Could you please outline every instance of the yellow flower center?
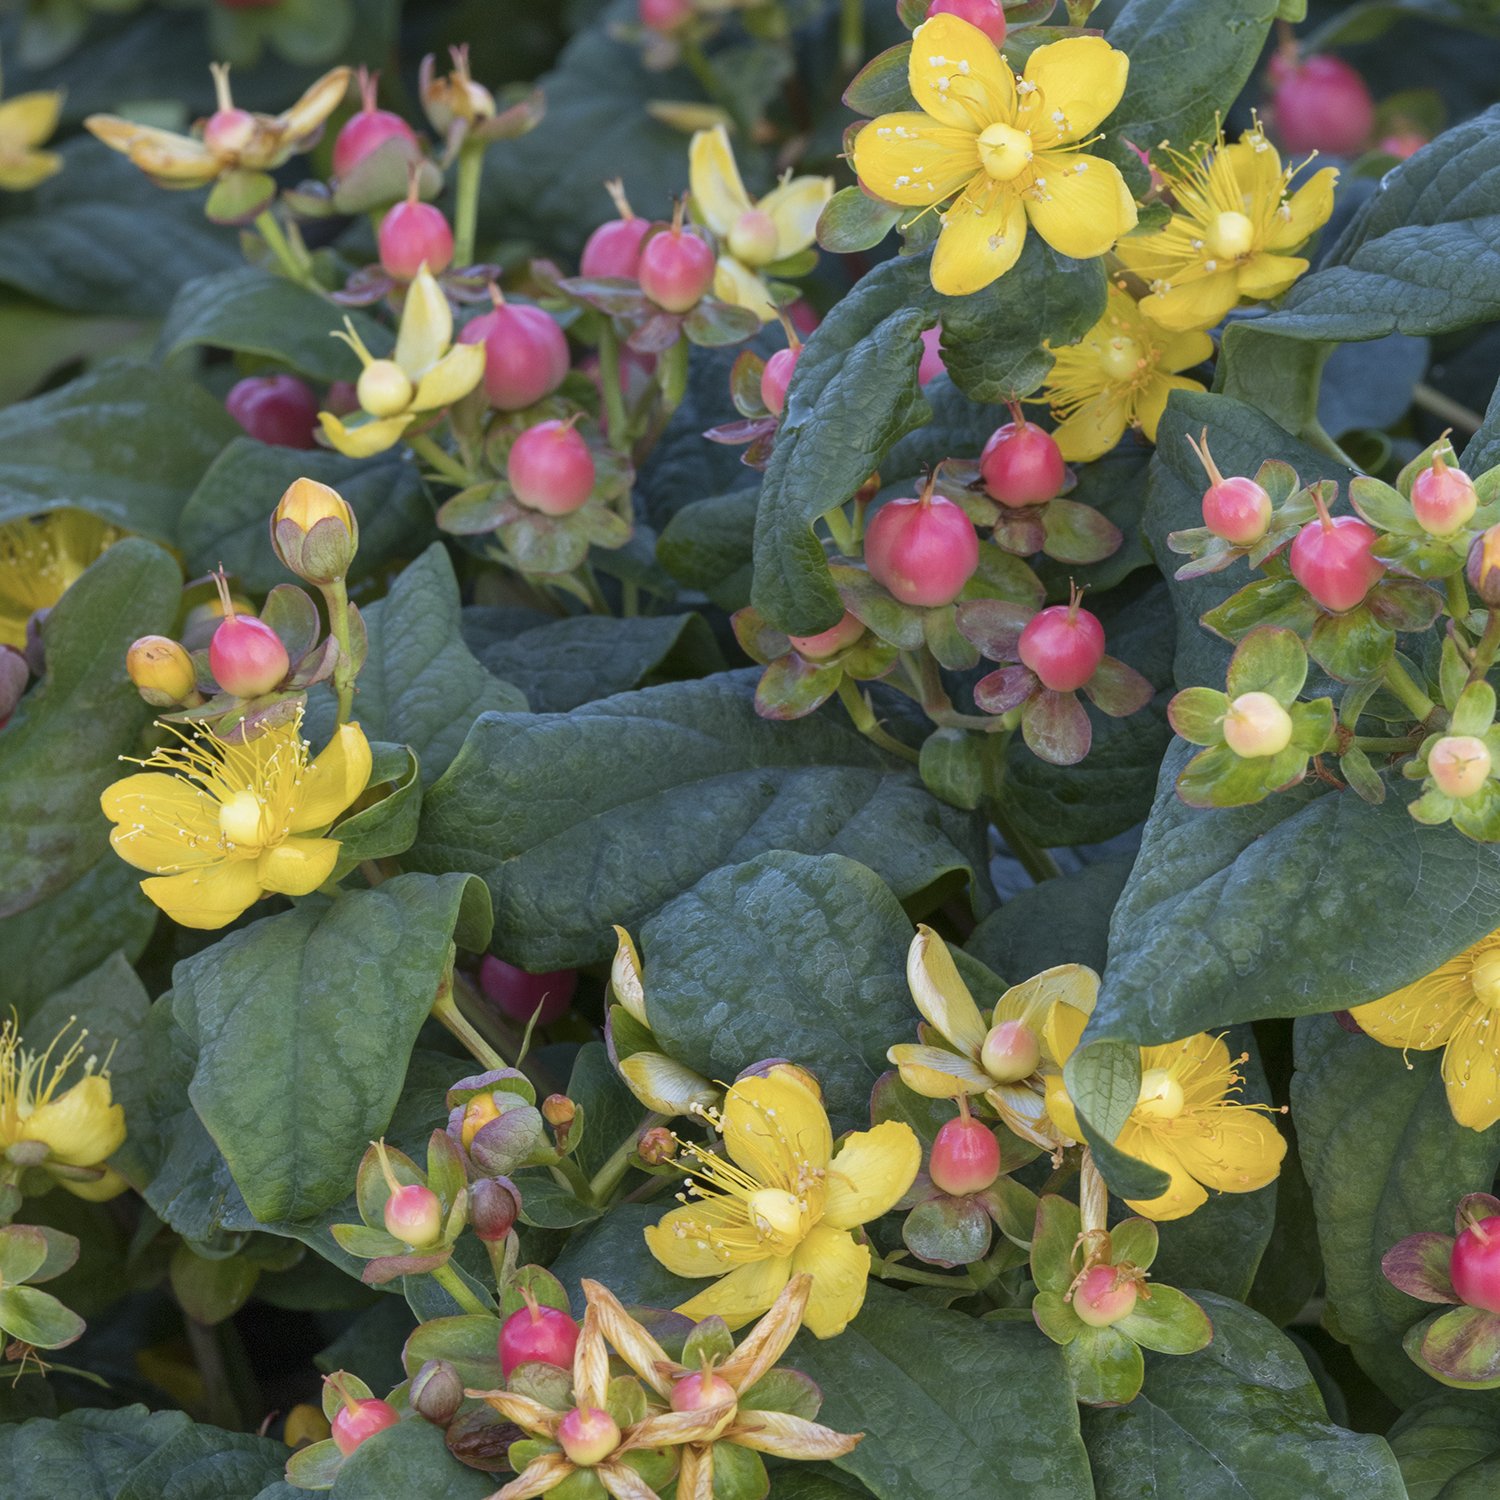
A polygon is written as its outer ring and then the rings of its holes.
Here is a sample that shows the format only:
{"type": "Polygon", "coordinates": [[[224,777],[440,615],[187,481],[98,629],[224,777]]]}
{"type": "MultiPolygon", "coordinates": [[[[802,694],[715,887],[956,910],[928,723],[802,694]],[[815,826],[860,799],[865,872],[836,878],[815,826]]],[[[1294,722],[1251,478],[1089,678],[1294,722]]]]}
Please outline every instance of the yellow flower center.
{"type": "Polygon", "coordinates": [[[1500,1009],[1500,951],[1492,951],[1477,958],[1471,969],[1471,982],[1477,999],[1491,1009],[1500,1009]]]}
{"type": "Polygon", "coordinates": [[[262,802],[253,791],[247,789],[233,793],[222,801],[219,812],[219,828],[226,842],[234,846],[257,846],[263,842],[262,827],[262,802]]]}
{"type": "Polygon", "coordinates": [[[752,1223],[762,1238],[775,1244],[779,1250],[789,1250],[803,1239],[803,1214],[798,1199],[785,1189],[765,1188],[752,1193],[748,1198],[747,1207],[752,1223]]]}
{"type": "Polygon", "coordinates": [[[777,258],[778,236],[777,228],[770,216],[759,210],[753,209],[741,214],[728,235],[728,248],[734,258],[753,268],[768,264],[777,258]]]}
{"type": "Polygon", "coordinates": [[[986,173],[993,179],[1006,182],[1014,180],[1025,171],[1032,158],[1031,138],[1028,133],[1004,123],[993,123],[978,136],[978,146],[981,163],[986,173]]]}
{"type": "Polygon", "coordinates": [[[1143,353],[1140,345],[1130,337],[1116,335],[1104,342],[1099,363],[1112,382],[1124,382],[1135,376],[1141,368],[1143,353]]]}
{"type": "Polygon", "coordinates": [[[1250,253],[1254,239],[1254,227],[1251,220],[1243,212],[1225,211],[1219,213],[1213,221],[1208,233],[1208,245],[1215,259],[1237,259],[1250,253]]]}
{"type": "Polygon", "coordinates": [[[1177,1118],[1183,1111],[1185,1100],[1182,1085],[1164,1068],[1152,1068],[1143,1073],[1136,1113],[1150,1120],[1168,1121],[1177,1118]]]}

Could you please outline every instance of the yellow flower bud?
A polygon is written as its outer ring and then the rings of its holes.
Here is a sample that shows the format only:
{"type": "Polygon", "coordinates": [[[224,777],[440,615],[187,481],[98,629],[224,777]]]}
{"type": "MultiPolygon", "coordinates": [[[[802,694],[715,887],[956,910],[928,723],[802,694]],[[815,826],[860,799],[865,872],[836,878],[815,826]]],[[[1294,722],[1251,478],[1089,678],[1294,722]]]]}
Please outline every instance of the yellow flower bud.
{"type": "Polygon", "coordinates": [[[330,1435],[331,1430],[329,1420],[318,1407],[307,1403],[299,1403],[290,1410],[286,1419],[283,1437],[288,1447],[295,1449],[326,1440],[330,1435]]]}
{"type": "Polygon", "coordinates": [[[163,636],[155,635],[138,638],[127,651],[126,665],[128,674],[144,700],[156,708],[178,707],[196,695],[196,676],[191,658],[179,642],[163,636]]]}
{"type": "Polygon", "coordinates": [[[296,479],[283,495],[272,516],[270,528],[273,548],[283,564],[305,581],[321,585],[345,576],[357,550],[359,533],[357,518],[348,503],[331,487],[306,477],[296,479]]]}

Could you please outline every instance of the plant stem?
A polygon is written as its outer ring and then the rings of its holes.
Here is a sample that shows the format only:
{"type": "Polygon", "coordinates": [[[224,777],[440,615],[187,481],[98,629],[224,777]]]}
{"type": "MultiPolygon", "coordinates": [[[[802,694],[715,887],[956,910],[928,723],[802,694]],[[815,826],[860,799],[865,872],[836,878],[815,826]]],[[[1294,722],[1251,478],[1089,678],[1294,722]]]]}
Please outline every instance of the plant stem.
{"type": "Polygon", "coordinates": [[[484,1303],[462,1280],[449,1263],[445,1263],[429,1273],[466,1314],[491,1315],[494,1309],[484,1303]]]}
{"type": "Polygon", "coordinates": [[[1390,689],[1419,721],[1426,723],[1437,707],[1394,656],[1387,662],[1384,672],[1384,680],[1390,689]]]}
{"type": "Polygon", "coordinates": [[[1036,884],[1059,877],[1062,872],[1049,852],[1036,844],[1016,826],[1007,809],[1002,795],[989,800],[986,809],[1007,846],[1036,884]]]}
{"type": "Polygon", "coordinates": [[[218,1327],[201,1323],[184,1312],[183,1319],[188,1344],[204,1386],[206,1421],[232,1431],[241,1429],[243,1418],[234,1395],[218,1327]]]}
{"type": "Polygon", "coordinates": [[[445,451],[427,434],[406,434],[403,440],[433,471],[460,488],[466,488],[471,482],[471,476],[467,470],[445,451]]]}
{"type": "Polygon", "coordinates": [[[1484,421],[1480,415],[1425,383],[1418,383],[1413,390],[1413,404],[1458,428],[1472,434],[1478,430],[1484,421]]]}
{"type": "Polygon", "coordinates": [[[606,1195],[613,1191],[625,1174],[644,1132],[665,1123],[669,1116],[649,1112],[637,1127],[626,1137],[588,1183],[590,1198],[595,1204],[602,1206],[606,1195]]]}
{"type": "Polygon", "coordinates": [[[863,38],[864,0],[842,0],[840,23],[840,60],[843,71],[848,75],[857,71],[862,60],[864,47],[863,38]]]}
{"type": "Polygon", "coordinates": [[[451,975],[441,983],[430,1014],[455,1036],[475,1058],[489,1070],[505,1069],[509,1066],[505,1059],[491,1047],[459,1010],[454,999],[451,975]]]}
{"type": "Polygon", "coordinates": [[[853,681],[845,675],[839,683],[837,694],[857,729],[879,747],[913,764],[919,763],[919,752],[897,740],[880,726],[868,701],[853,681]]]}
{"type": "Polygon", "coordinates": [[[1463,629],[1472,610],[1462,573],[1456,573],[1449,576],[1446,582],[1446,606],[1449,614],[1455,624],[1463,629]]]}
{"type": "Polygon", "coordinates": [[[1485,628],[1475,649],[1468,681],[1471,683],[1481,681],[1486,677],[1500,650],[1500,609],[1488,611],[1485,628]]]}
{"type": "Polygon", "coordinates": [[[311,267],[296,254],[277,220],[271,207],[267,207],[254,219],[254,226],[266,243],[285,276],[299,285],[312,286],[311,267]]]}
{"type": "Polygon", "coordinates": [[[454,227],[454,265],[461,268],[473,265],[476,233],[478,198],[482,175],[484,143],[468,140],[460,149],[458,159],[454,227]]]}
{"type": "Polygon", "coordinates": [[[841,507],[836,507],[823,514],[822,519],[841,555],[848,557],[857,556],[857,542],[852,528],[841,507]]]}
{"type": "Polygon", "coordinates": [[[956,1276],[943,1276],[884,1261],[877,1258],[872,1259],[871,1272],[883,1280],[895,1280],[920,1285],[952,1289],[973,1290],[973,1279],[966,1273],[956,1276]]]}
{"type": "Polygon", "coordinates": [[[1373,737],[1356,735],[1349,741],[1350,747],[1367,752],[1396,754],[1414,751],[1420,743],[1421,736],[1393,737],[1373,737]]]}
{"type": "Polygon", "coordinates": [[[334,665],[333,682],[338,704],[338,723],[342,725],[351,721],[355,678],[357,674],[351,642],[350,609],[345,581],[339,578],[320,586],[326,604],[331,632],[338,645],[338,655],[334,665]]]}
{"type": "Polygon", "coordinates": [[[605,410],[605,434],[611,448],[623,452],[628,444],[628,420],[623,401],[620,377],[620,350],[618,337],[612,323],[605,319],[602,326],[599,344],[599,365],[601,386],[605,410]]]}

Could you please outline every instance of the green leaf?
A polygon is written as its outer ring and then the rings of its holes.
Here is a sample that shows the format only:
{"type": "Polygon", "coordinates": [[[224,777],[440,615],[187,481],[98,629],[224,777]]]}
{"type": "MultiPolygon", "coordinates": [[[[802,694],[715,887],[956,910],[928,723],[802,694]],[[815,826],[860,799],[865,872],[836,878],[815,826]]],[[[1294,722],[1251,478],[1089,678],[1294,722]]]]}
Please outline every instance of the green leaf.
{"type": "Polygon", "coordinates": [[[742,488],[688,503],[671,518],[657,541],[658,560],[678,581],[707,595],[719,607],[731,612],[748,605],[751,591],[753,539],[759,495],[759,488],[742,488]]]}
{"type": "Polygon", "coordinates": [[[1106,962],[1110,916],[1132,866],[1130,857],[1092,863],[1081,870],[1015,893],[975,929],[965,948],[997,972],[1019,980],[1061,963],[1080,962],[1102,973],[1106,962]]]}
{"type": "Polygon", "coordinates": [[[416,1496],[432,1496],[434,1500],[481,1500],[495,1491],[492,1477],[462,1464],[448,1453],[441,1428],[413,1416],[363,1442],[343,1463],[329,1493],[333,1500],[412,1500],[416,1496]]]}
{"type": "MultiPolygon", "coordinates": [[[[612,951],[611,923],[634,927],[710,871],[770,848],[845,854],[870,866],[903,900],[968,883],[983,865],[975,821],[932,800],[912,771],[898,767],[843,721],[828,714],[786,725],[762,720],[753,712],[755,669],[625,694],[560,715],[491,715],[478,720],[449,772],[427,794],[419,839],[405,862],[414,868],[473,870],[488,882],[515,961],[536,972],[606,959],[612,951]]],[[[970,896],[981,909],[989,902],[981,883],[970,896]]]]}
{"type": "Polygon", "coordinates": [[[1443,1487],[1467,1473],[1493,1472],[1488,1463],[1500,1450],[1500,1425],[1496,1421],[1492,1398],[1445,1390],[1427,1396],[1400,1415],[1387,1437],[1399,1464],[1410,1500],[1459,1500],[1443,1487]]]}
{"type": "MultiPolygon", "coordinates": [[[[513,714],[524,711],[525,701],[514,687],[492,676],[472,655],[460,636],[460,594],[451,562],[442,544],[435,543],[397,577],[386,596],[362,613],[369,638],[369,657],[357,680],[354,715],[370,739],[409,744],[419,758],[424,782],[431,783],[449,766],[477,717],[486,713],[513,714]]],[[[325,690],[309,703],[309,726],[316,739],[327,740],[333,728],[333,696],[325,690]]]]}
{"type": "Polygon", "coordinates": [[[196,1424],[177,1434],[133,1469],[113,1500],[223,1500],[232,1495],[260,1496],[265,1488],[281,1481],[288,1455],[285,1445],[269,1438],[196,1424]]]}
{"type": "Polygon", "coordinates": [[[1139,1099],[1141,1070],[1139,1048],[1131,1042],[1087,1041],[1070,1056],[1064,1070],[1067,1090],[1102,1176],[1117,1196],[1143,1202],[1164,1194],[1170,1184],[1165,1173],[1121,1151],[1113,1144],[1139,1099]]]}
{"type": "Polygon", "coordinates": [[[789,1057],[818,1076],[836,1131],[867,1124],[866,1104],[875,1080],[887,1070],[886,1047],[912,1029],[917,1016],[905,980],[905,959],[913,930],[889,888],[867,868],[839,855],[811,856],[774,850],[747,863],[717,869],[663,908],[642,927],[640,937],[652,1029],[664,1051],[706,1077],[729,1079],[767,1057],[789,1057]]]}
{"type": "Polygon", "coordinates": [[[803,1334],[784,1362],[811,1375],[824,1390],[820,1422],[839,1431],[866,1433],[857,1449],[835,1462],[882,1500],[912,1500],[932,1493],[935,1456],[941,1455],[943,1489],[957,1497],[1018,1493],[1030,1500],[1073,1500],[1090,1493],[1089,1476],[1061,1351],[1027,1322],[981,1322],[959,1313],[930,1307],[871,1282],[862,1313],[839,1338],[819,1342],[803,1334]]]}
{"type": "Polygon", "coordinates": [[[1330,342],[1289,338],[1265,327],[1265,318],[1232,320],[1225,328],[1215,369],[1214,391],[1257,408],[1289,432],[1306,432],[1317,419],[1321,378],[1334,345],[1330,342]]]}
{"type": "Polygon", "coordinates": [[[76,1341],[85,1331],[84,1320],[50,1294],[29,1286],[7,1285],[0,1289],[0,1329],[13,1338],[46,1350],[61,1348],[76,1341]]]}
{"type": "Polygon", "coordinates": [[[1357,1493],[1364,1500],[1405,1500],[1405,1491],[1393,1456],[1382,1437],[1345,1431],[1330,1422],[1317,1386],[1293,1343],[1263,1318],[1236,1303],[1209,1293],[1193,1293],[1214,1322],[1214,1341],[1202,1352],[1186,1356],[1148,1354],[1144,1390],[1128,1407],[1083,1413],[1083,1428],[1099,1500],[1124,1500],[1144,1494],[1192,1496],[1233,1495],[1250,1500],[1342,1500],[1357,1493]]]}
{"type": "Polygon", "coordinates": [[[269,271],[248,266],[189,281],[178,294],[165,321],[157,346],[157,357],[165,361],[198,344],[270,359],[316,381],[354,380],[359,374],[359,361],[354,352],[331,334],[343,330],[346,317],[374,356],[384,357],[394,344],[390,331],[363,310],[342,308],[324,296],[269,271]]]}
{"type": "Polygon", "coordinates": [[[22,912],[80,880],[101,858],[116,858],[108,849],[108,826],[99,809],[98,796],[120,773],[117,757],[133,749],[150,713],[123,672],[128,645],[140,635],[169,631],[176,617],[181,579],[176,565],[160,548],[129,538],[110,549],[80,578],[48,616],[43,632],[49,670],[43,684],[25,697],[0,739],[0,917],[22,912]]]}
{"type": "Polygon", "coordinates": [[[575,1312],[581,1312],[584,1304],[579,1282],[584,1276],[600,1280],[600,1268],[608,1266],[607,1284],[627,1306],[673,1307],[700,1292],[707,1283],[678,1277],[667,1271],[647,1250],[643,1230],[660,1219],[666,1205],[621,1203],[610,1210],[606,1216],[570,1235],[561,1254],[552,1264],[552,1270],[567,1289],[575,1312]]]}
{"type": "Polygon", "coordinates": [[[328,451],[286,449],[239,436],[222,451],[189,497],[180,517],[178,539],[192,574],[205,573],[222,564],[244,588],[259,595],[288,580],[287,570],[272,551],[268,538],[270,517],[284,490],[299,477],[311,478],[338,490],[354,511],[360,527],[359,548],[349,574],[351,584],[386,570],[393,561],[413,554],[433,538],[432,516],[415,467],[394,453],[358,463],[328,451]]]}
{"type": "Polygon", "coordinates": [[[1132,1402],[1140,1390],[1144,1367],[1141,1349],[1117,1327],[1094,1328],[1085,1326],[1063,1349],[1064,1358],[1078,1401],[1086,1406],[1112,1406],[1132,1402]]]}
{"type": "Polygon", "coordinates": [[[386,1130],[399,1095],[403,1064],[430,1009],[454,940],[479,949],[488,942],[488,923],[471,909],[478,892],[470,877],[401,875],[375,889],[346,893],[328,906],[310,903],[232,933],[174,970],[173,1014],[199,1045],[199,1053],[188,1095],[227,1161],[250,1210],[260,1219],[304,1219],[342,1199],[363,1146],[386,1130]]]}
{"type": "Polygon", "coordinates": [[[1430,1390],[1427,1380],[1400,1349],[1400,1335],[1431,1309],[1390,1285],[1380,1270],[1381,1257],[1395,1244],[1416,1231],[1451,1232],[1453,1204],[1464,1192],[1492,1181],[1500,1155],[1495,1133],[1471,1131],[1453,1121],[1440,1072],[1440,1052],[1403,1054],[1362,1036],[1350,1036],[1332,1017],[1309,1017],[1298,1021],[1292,1095],[1303,1165],[1313,1193],[1326,1276],[1329,1326],[1352,1347],[1362,1367],[1397,1400],[1409,1400],[1430,1390]]]}
{"type": "Polygon", "coordinates": [[[140,1404],[114,1410],[84,1409],[73,1411],[56,1420],[46,1419],[0,1425],[0,1491],[10,1500],[55,1500],[64,1495],[71,1500],[112,1500],[133,1469],[166,1443],[193,1427],[188,1417],[180,1411],[151,1412],[140,1404]]]}
{"type": "Polygon", "coordinates": [[[56,390],[0,411],[0,520],[66,507],[85,509],[124,528],[168,543],[175,541],[179,514],[214,457],[239,430],[235,421],[194,381],[150,366],[112,362],[56,390]]]}
{"type": "Polygon", "coordinates": [[[408,747],[377,743],[371,747],[374,755],[370,789],[389,785],[379,800],[342,820],[334,830],[341,846],[333,878],[338,881],[364,860],[384,858],[404,853],[415,839],[422,797],[419,763],[408,747]]]}

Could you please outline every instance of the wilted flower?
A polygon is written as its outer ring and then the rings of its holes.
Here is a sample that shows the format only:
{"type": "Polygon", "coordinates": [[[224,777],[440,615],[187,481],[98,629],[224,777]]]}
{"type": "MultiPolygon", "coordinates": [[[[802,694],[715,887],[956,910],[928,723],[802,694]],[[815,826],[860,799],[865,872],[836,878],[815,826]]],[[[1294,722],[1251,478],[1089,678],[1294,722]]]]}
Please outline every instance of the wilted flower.
{"type": "Polygon", "coordinates": [[[98,557],[125,533],[83,510],[66,508],[0,525],[0,644],[20,649],[26,646],[28,621],[36,611],[51,608],[98,557]]]}
{"type": "Polygon", "coordinates": [[[62,169],[63,161],[58,154],[39,149],[55,132],[64,95],[60,89],[25,93],[0,102],[0,189],[19,192],[32,189],[62,169]]]}

